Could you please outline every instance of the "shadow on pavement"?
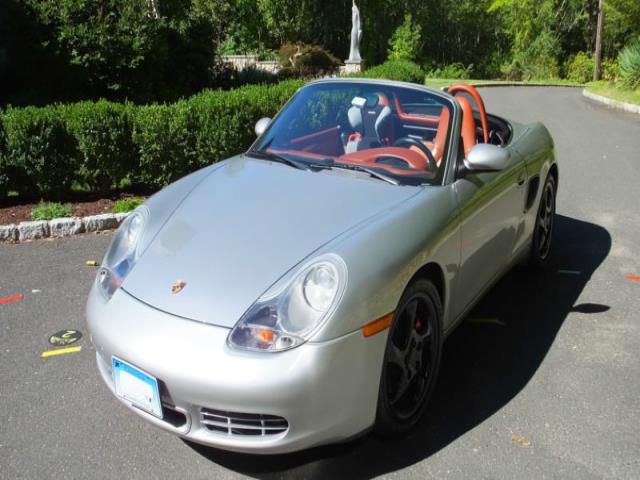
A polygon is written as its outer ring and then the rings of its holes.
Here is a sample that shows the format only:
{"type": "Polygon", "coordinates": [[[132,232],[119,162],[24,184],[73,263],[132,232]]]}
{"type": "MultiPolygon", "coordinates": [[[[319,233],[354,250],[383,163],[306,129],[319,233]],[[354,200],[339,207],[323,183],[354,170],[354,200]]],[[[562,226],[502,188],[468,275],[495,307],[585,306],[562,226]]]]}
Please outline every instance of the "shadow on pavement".
{"type": "Polygon", "coordinates": [[[229,469],[258,478],[370,478],[410,466],[432,455],[497,412],[521,391],[542,363],[569,312],[596,314],[609,310],[607,305],[589,303],[575,304],[588,281],[610,252],[611,238],[606,229],[596,225],[559,215],[556,219],[556,233],[555,244],[549,268],[539,272],[518,267],[496,285],[468,317],[473,321],[464,322],[446,341],[440,380],[426,416],[417,428],[403,437],[387,440],[371,435],[343,444],[317,448],[293,454],[268,456],[253,456],[226,452],[189,443],[192,448],[210,460],[229,469]]]}

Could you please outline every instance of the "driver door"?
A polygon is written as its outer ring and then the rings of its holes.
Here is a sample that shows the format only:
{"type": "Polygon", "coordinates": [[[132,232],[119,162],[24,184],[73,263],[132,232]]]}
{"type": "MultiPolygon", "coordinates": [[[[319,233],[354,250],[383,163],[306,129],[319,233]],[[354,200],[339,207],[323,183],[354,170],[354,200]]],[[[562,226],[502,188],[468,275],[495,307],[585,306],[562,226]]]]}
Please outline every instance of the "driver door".
{"type": "MultiPolygon", "coordinates": [[[[502,171],[486,173],[467,172],[455,181],[454,188],[459,207],[461,235],[461,253],[459,274],[457,280],[458,299],[456,311],[456,316],[462,314],[466,308],[482,294],[505,269],[513,256],[518,236],[522,236],[526,195],[526,171],[522,156],[512,149],[509,165],[502,171]]],[[[461,157],[458,162],[464,162],[461,157]]]]}

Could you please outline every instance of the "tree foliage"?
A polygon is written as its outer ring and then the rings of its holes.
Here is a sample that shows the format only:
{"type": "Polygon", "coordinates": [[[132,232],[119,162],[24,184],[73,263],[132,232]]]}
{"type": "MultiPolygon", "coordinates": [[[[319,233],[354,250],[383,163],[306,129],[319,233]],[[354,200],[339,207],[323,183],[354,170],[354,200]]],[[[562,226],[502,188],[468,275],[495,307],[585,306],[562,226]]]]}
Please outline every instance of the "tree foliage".
{"type": "MultiPolygon", "coordinates": [[[[40,104],[55,101],[105,98],[115,100],[126,99],[141,103],[157,100],[167,101],[190,95],[208,87],[235,85],[216,55],[254,53],[273,59],[282,45],[300,43],[318,46],[340,60],[347,58],[351,31],[351,2],[316,0],[0,0],[0,104],[40,104]]],[[[432,73],[453,65],[470,75],[481,77],[540,78],[565,74],[569,64],[579,52],[592,53],[594,48],[598,0],[356,0],[361,13],[363,36],[360,50],[367,66],[379,65],[390,59],[416,60],[432,73]]],[[[640,35],[640,2],[636,0],[606,0],[603,47],[604,60],[612,62],[623,48],[640,35]]]]}
{"type": "Polygon", "coordinates": [[[390,48],[388,54],[390,60],[398,60],[415,61],[420,53],[421,43],[421,26],[417,23],[413,21],[411,14],[406,14],[403,23],[397,28],[390,39],[389,44],[390,48]]]}

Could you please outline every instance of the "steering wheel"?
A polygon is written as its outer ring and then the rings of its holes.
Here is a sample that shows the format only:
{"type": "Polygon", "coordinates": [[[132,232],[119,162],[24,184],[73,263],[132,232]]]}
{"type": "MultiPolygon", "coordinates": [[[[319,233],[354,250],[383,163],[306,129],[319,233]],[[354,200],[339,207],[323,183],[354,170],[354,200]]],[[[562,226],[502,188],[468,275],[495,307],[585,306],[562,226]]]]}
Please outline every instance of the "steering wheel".
{"type": "Polygon", "coordinates": [[[392,145],[396,147],[401,147],[405,146],[408,148],[412,146],[416,146],[422,152],[426,155],[428,162],[428,169],[434,172],[437,171],[438,167],[437,163],[431,151],[421,142],[414,138],[410,137],[403,137],[396,140],[392,145]]]}

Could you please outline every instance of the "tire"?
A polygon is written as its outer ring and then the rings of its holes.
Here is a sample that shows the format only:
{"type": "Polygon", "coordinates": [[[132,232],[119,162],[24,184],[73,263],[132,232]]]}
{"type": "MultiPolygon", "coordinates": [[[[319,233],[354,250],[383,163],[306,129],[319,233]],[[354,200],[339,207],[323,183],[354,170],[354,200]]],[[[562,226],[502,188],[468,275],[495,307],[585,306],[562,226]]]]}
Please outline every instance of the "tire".
{"type": "Polygon", "coordinates": [[[416,425],[424,414],[435,387],[440,366],[442,351],[442,321],[443,311],[440,296],[430,279],[418,279],[411,283],[402,296],[389,331],[381,375],[375,430],[379,434],[387,436],[403,433],[416,425]]]}
{"type": "Polygon", "coordinates": [[[531,250],[529,258],[529,265],[535,268],[547,266],[553,242],[554,224],[556,204],[556,195],[557,191],[556,182],[554,176],[549,174],[545,182],[542,192],[534,228],[531,250]]]}

